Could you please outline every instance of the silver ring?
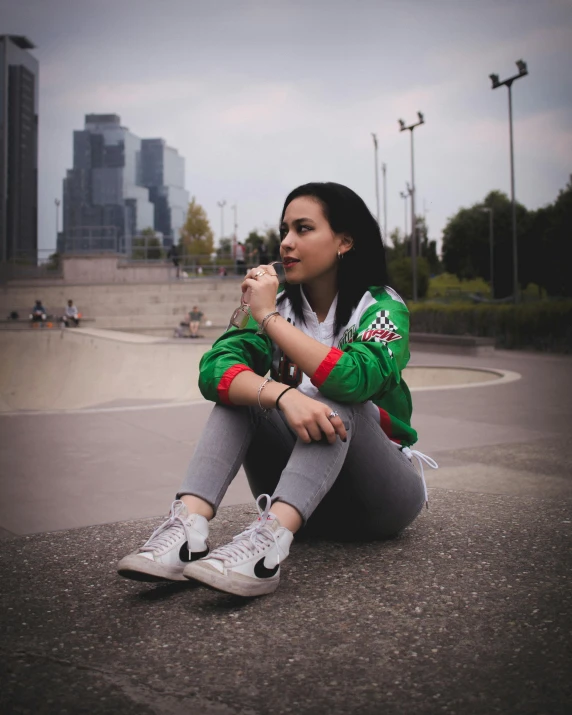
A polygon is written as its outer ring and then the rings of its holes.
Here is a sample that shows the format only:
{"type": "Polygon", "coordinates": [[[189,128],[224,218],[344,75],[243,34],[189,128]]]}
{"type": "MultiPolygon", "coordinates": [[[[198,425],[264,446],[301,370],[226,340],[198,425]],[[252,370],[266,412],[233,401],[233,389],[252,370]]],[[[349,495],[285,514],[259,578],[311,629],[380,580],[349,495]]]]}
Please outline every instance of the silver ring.
{"type": "Polygon", "coordinates": [[[331,419],[339,416],[339,414],[337,411],[333,411],[328,415],[328,419],[331,419]]]}

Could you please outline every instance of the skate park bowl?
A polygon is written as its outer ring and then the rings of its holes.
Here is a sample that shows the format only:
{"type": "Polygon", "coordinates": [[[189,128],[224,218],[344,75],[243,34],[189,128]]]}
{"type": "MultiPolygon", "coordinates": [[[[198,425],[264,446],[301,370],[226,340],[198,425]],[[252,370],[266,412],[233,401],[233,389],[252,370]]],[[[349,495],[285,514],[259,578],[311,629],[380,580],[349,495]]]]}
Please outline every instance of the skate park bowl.
{"type": "MultiPolygon", "coordinates": [[[[199,402],[203,401],[197,382],[200,358],[210,346],[210,341],[194,341],[158,338],[152,336],[96,329],[0,330],[0,413],[60,412],[64,411],[146,409],[199,402]]],[[[427,367],[415,365],[404,370],[404,377],[412,391],[480,387],[519,379],[519,374],[503,370],[463,367],[427,367]]]]}

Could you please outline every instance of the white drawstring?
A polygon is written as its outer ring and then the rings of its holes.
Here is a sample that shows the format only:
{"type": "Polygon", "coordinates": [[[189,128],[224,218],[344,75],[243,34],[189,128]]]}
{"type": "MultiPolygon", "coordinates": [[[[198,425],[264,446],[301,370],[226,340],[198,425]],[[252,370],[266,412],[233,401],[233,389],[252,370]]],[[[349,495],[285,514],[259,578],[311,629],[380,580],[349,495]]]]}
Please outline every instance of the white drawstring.
{"type": "Polygon", "coordinates": [[[415,456],[418,462],[421,474],[424,492],[426,508],[428,509],[428,495],[426,483],[424,475],[423,462],[424,462],[433,469],[437,469],[438,465],[433,459],[422,453],[417,450],[413,450],[408,447],[403,447],[402,451],[412,462],[412,457],[415,456]]]}

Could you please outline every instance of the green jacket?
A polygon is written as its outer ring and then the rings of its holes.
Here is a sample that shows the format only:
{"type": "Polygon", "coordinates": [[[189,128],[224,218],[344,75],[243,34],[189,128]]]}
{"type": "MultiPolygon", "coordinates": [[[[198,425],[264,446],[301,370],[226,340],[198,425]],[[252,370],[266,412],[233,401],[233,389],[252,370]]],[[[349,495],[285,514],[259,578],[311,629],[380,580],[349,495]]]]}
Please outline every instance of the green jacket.
{"type": "Polygon", "coordinates": [[[205,398],[221,404],[231,404],[228,393],[230,385],[235,376],[244,370],[251,370],[263,377],[269,372],[274,379],[286,385],[292,386],[311,397],[319,392],[327,398],[344,403],[368,403],[380,426],[391,440],[408,447],[417,441],[417,433],[411,426],[412,401],[409,390],[401,375],[409,359],[409,311],[399,295],[389,287],[372,287],[364,294],[347,324],[334,336],[335,300],[324,323],[318,323],[316,316],[304,297],[304,322],[297,322],[288,299],[279,300],[277,309],[283,317],[308,335],[332,348],[313,376],[306,375],[265,335],[256,335],[257,324],[252,317],[245,329],[229,328],[203,357],[200,364],[199,388],[205,398]]]}

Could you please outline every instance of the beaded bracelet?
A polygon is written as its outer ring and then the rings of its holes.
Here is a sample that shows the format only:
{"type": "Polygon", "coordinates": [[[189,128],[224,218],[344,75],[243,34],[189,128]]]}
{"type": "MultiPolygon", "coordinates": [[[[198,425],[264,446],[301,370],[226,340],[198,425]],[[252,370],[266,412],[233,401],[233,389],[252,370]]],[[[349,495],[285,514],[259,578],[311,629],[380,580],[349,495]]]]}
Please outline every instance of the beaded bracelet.
{"type": "Polygon", "coordinates": [[[261,403],[261,394],[268,382],[272,381],[272,378],[266,378],[263,383],[262,383],[258,389],[258,391],[257,395],[259,408],[265,413],[269,412],[270,410],[263,407],[261,403]]]}

